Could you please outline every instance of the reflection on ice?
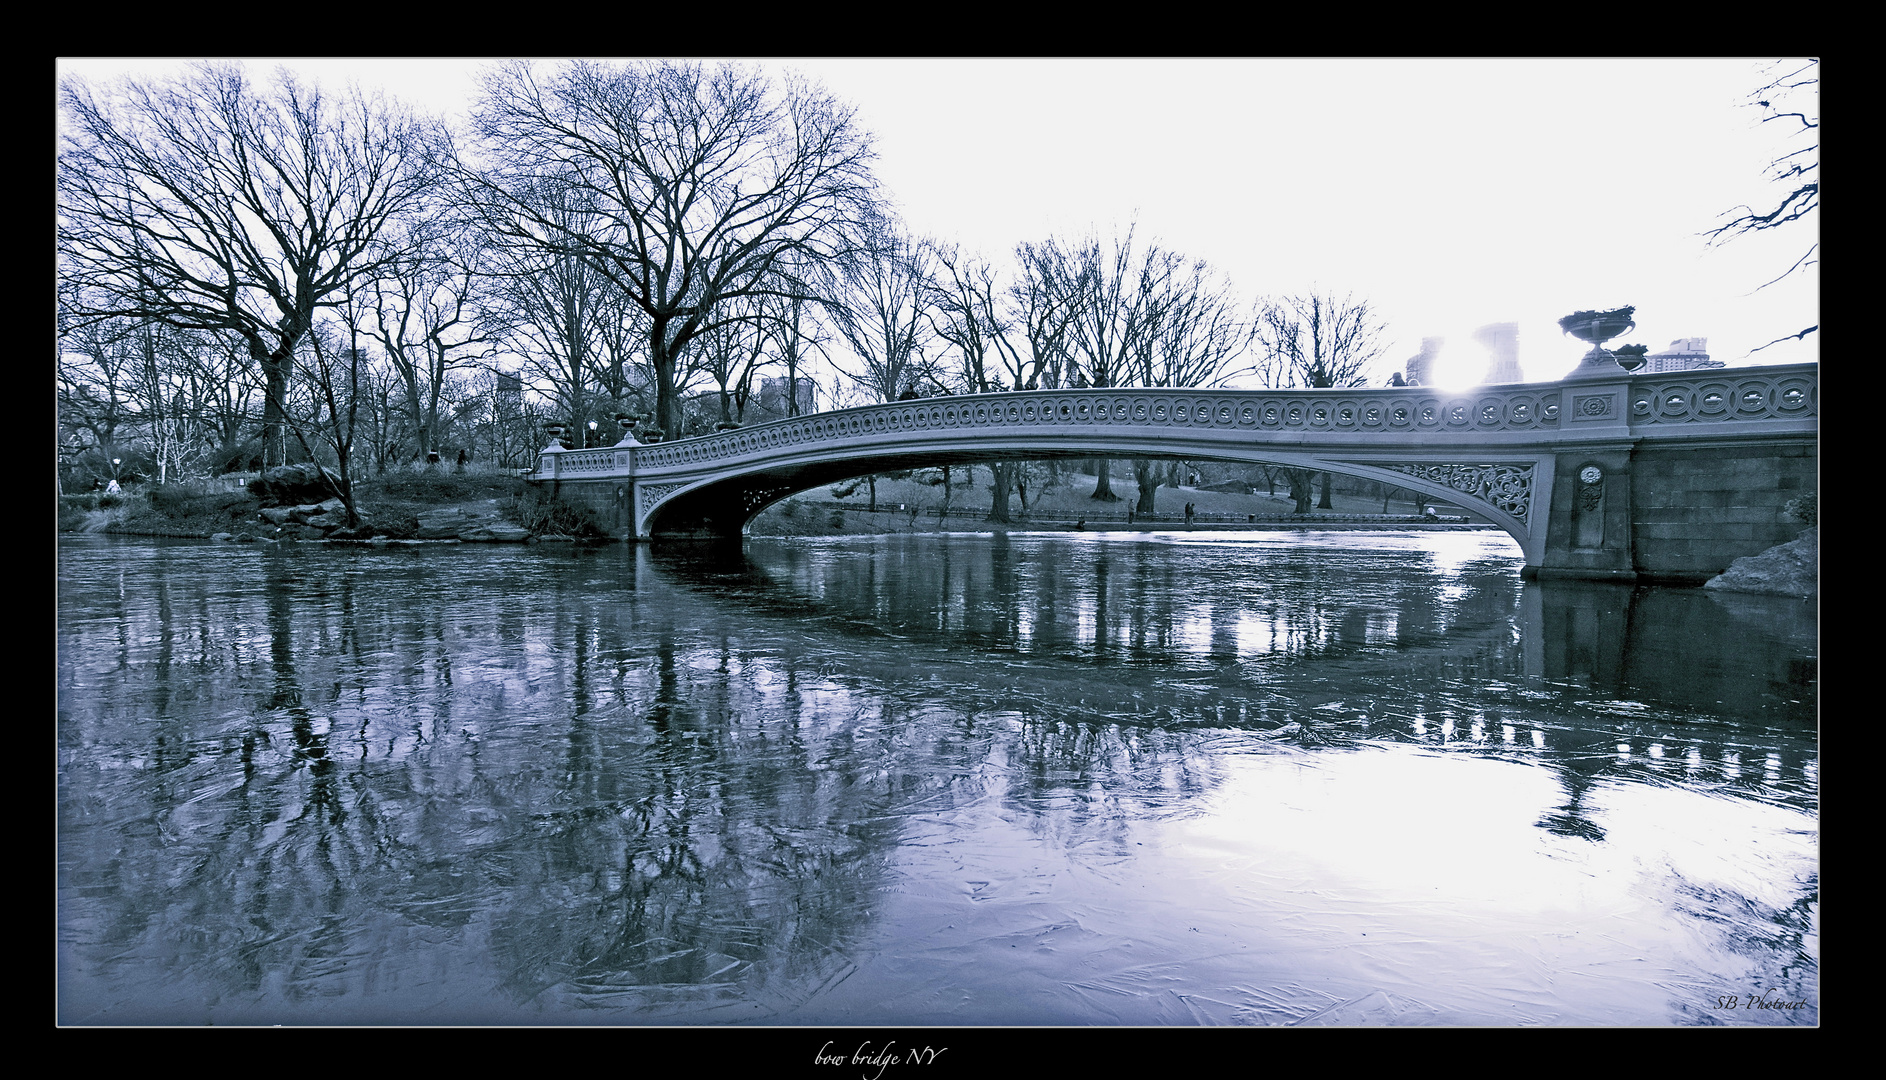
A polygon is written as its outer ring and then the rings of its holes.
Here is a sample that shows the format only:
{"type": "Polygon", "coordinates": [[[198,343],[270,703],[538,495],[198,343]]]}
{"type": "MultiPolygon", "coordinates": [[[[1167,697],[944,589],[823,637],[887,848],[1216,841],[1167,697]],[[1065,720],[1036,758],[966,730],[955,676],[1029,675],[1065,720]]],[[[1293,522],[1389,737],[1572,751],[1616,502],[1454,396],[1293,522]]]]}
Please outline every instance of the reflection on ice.
{"type": "Polygon", "coordinates": [[[1523,584],[1503,536],[1340,533],[1264,538],[1161,537],[889,537],[675,549],[361,551],[103,543],[62,550],[59,658],[60,1019],[69,1023],[376,1022],[894,1024],[1811,1024],[1818,1019],[1817,744],[1811,611],[1725,607],[1703,593],[1523,584]],[[1726,1015],[1714,1003],[1774,986],[1808,1009],[1726,1015]]]}

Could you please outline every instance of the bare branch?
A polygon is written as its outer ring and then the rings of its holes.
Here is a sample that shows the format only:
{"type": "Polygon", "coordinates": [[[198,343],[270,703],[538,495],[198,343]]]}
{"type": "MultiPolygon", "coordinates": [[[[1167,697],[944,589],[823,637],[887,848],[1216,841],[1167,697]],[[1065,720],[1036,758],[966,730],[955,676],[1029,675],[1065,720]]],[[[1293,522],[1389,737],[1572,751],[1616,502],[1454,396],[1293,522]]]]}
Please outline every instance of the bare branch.
{"type": "Polygon", "coordinates": [[[1819,331],[1818,324],[1791,335],[1786,335],[1749,351],[1749,355],[1784,341],[1795,340],[1804,340],[1809,334],[1819,331]]]}

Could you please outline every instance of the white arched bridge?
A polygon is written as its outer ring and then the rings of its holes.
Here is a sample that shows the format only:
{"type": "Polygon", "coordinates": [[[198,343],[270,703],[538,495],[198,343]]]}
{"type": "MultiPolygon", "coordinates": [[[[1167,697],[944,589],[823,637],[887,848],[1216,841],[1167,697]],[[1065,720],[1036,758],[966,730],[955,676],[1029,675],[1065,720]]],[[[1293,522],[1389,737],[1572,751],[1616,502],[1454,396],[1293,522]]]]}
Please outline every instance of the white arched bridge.
{"type": "Polygon", "coordinates": [[[1007,460],[1138,457],[1273,464],[1366,477],[1465,506],[1509,532],[1524,552],[1528,573],[1700,582],[1738,558],[1792,538],[1801,526],[1783,511],[1788,501],[1817,489],[1818,368],[1811,364],[1656,374],[1446,391],[1424,387],[1275,391],[1156,389],[1059,390],[932,398],[833,411],[658,444],[541,452],[534,480],[592,508],[624,538],[738,536],[755,513],[790,494],[873,472],[1007,460]]]}

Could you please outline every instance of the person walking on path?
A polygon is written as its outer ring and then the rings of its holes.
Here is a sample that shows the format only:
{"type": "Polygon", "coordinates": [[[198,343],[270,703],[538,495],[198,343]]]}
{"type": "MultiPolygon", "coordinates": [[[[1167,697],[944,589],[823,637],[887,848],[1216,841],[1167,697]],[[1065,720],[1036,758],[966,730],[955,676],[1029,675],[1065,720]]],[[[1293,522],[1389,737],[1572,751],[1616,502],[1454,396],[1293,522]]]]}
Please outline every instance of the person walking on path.
{"type": "Polygon", "coordinates": [[[1195,503],[1189,502],[1185,504],[1184,513],[1185,523],[1188,528],[1194,526],[1195,510],[1195,503]]]}

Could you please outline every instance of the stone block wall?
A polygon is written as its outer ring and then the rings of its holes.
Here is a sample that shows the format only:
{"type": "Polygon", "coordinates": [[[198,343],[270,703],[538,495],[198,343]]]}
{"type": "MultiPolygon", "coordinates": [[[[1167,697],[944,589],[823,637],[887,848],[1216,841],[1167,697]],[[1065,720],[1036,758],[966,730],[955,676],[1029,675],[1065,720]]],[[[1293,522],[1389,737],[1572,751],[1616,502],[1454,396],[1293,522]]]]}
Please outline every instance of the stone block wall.
{"type": "Polygon", "coordinates": [[[594,481],[561,480],[548,482],[538,481],[540,485],[554,490],[556,497],[565,502],[587,507],[594,512],[605,530],[617,538],[633,538],[634,521],[629,481],[624,480],[594,481]]]}
{"type": "Polygon", "coordinates": [[[1633,559],[1639,576],[1653,580],[1699,583],[1727,568],[1734,560],[1794,539],[1806,525],[1787,516],[1784,507],[1791,500],[1818,489],[1818,450],[1812,438],[1712,447],[1640,447],[1631,457],[1631,509],[1633,559]]]}
{"type": "Polygon", "coordinates": [[[1557,454],[1550,509],[1551,520],[1540,575],[1631,581],[1637,576],[1632,553],[1632,497],[1634,474],[1631,452],[1627,444],[1609,447],[1589,447],[1557,454]],[[1585,467],[1597,467],[1603,477],[1595,492],[1590,491],[1579,476],[1585,467]]]}

